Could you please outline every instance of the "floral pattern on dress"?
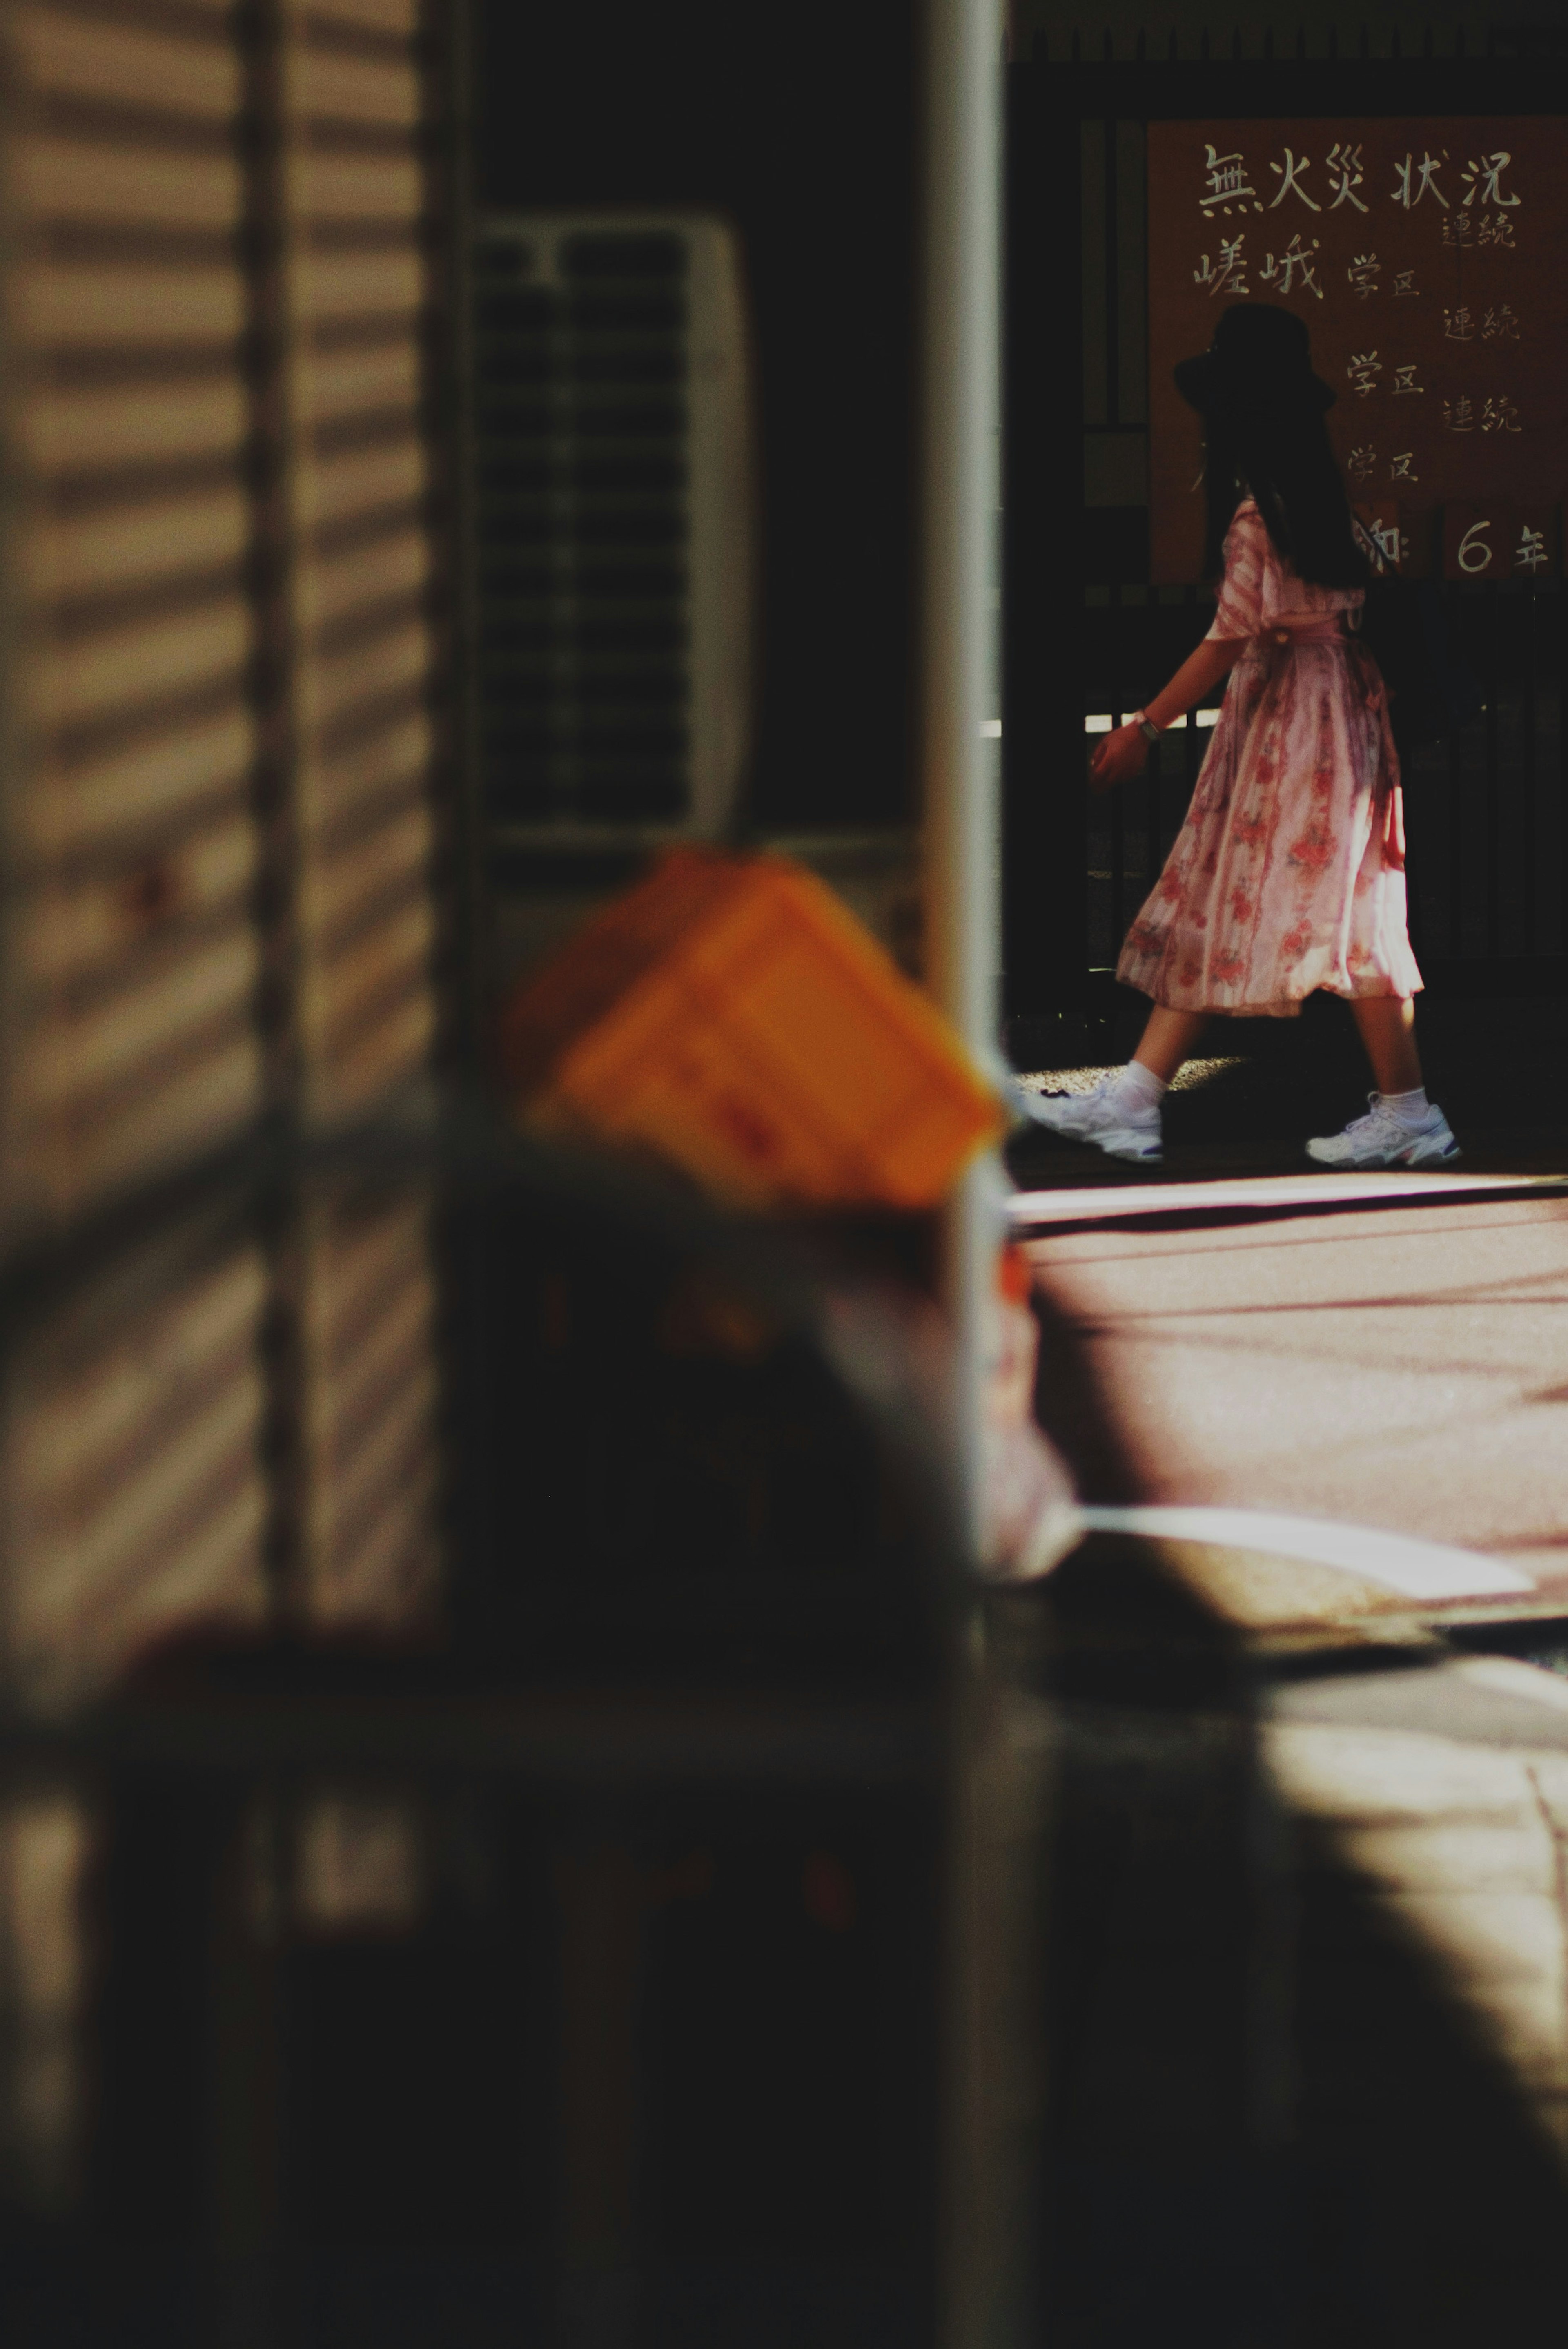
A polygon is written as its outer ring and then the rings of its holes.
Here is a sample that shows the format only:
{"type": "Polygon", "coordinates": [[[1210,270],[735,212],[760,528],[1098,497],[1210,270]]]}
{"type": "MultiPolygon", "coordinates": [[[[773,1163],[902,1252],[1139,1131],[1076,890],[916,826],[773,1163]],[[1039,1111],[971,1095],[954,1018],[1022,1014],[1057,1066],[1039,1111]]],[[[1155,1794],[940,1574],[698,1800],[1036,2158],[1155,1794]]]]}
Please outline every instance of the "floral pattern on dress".
{"type": "Polygon", "coordinates": [[[1346,996],[1412,996],[1423,984],[1408,939],[1401,791],[1382,679],[1368,651],[1352,633],[1275,643],[1266,631],[1358,608],[1362,593],[1304,584],[1274,549],[1253,502],[1240,505],[1225,543],[1225,567],[1212,637],[1249,639],[1232,675],[1187,814],[1157,885],[1127,934],[1117,975],[1162,1004],[1177,1009],[1290,1017],[1319,988],[1346,996]]]}

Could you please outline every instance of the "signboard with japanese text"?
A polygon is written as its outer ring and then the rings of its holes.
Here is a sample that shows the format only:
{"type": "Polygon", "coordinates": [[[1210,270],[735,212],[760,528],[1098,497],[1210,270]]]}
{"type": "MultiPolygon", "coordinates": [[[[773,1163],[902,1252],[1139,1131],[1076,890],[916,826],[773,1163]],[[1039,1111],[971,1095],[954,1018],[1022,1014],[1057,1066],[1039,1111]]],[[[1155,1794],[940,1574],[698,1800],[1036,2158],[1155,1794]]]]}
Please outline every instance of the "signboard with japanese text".
{"type": "Polygon", "coordinates": [[[1338,394],[1327,427],[1365,527],[1406,572],[1478,577],[1560,574],[1559,510],[1568,481],[1568,122],[1540,118],[1153,123],[1148,132],[1151,575],[1157,585],[1192,581],[1200,568],[1203,534],[1202,422],[1174,389],[1172,367],[1209,344],[1217,313],[1232,302],[1269,301],[1297,312],[1309,326],[1315,371],[1338,394]]]}

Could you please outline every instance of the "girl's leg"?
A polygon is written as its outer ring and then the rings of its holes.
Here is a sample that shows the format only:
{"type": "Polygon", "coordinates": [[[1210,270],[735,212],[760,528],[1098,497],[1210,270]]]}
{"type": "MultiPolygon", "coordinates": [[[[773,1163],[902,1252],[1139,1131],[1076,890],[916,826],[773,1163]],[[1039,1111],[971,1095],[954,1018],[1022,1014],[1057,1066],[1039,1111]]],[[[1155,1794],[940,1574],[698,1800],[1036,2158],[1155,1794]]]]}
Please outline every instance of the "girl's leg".
{"type": "Polygon", "coordinates": [[[1170,1083],[1196,1046],[1207,1023],[1207,1013],[1187,1012],[1158,1005],[1154,1006],[1133,1059],[1166,1084],[1170,1083]]]}
{"type": "Polygon", "coordinates": [[[1352,999],[1352,1010],[1380,1094],[1398,1095],[1423,1089],[1424,1080],[1415,1037],[1415,1007],[1412,999],[1389,997],[1361,997],[1352,999]]]}

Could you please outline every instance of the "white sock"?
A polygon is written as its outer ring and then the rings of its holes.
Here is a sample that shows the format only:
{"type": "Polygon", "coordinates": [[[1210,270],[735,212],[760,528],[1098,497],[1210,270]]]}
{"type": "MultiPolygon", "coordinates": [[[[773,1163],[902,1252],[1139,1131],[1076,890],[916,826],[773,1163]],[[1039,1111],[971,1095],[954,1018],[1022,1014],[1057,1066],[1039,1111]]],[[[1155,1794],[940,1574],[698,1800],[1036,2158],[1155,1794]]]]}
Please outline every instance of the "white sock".
{"type": "Polygon", "coordinates": [[[1423,1124],[1430,1114],[1430,1106],[1425,1088],[1419,1087],[1408,1092],[1395,1094],[1382,1093],[1379,1098],[1382,1106],[1392,1112],[1400,1122],[1412,1126],[1423,1124]]]}
{"type": "Polygon", "coordinates": [[[1121,1105],[1133,1114],[1146,1117],[1158,1112],[1160,1104],[1168,1087],[1167,1082],[1134,1059],[1125,1065],[1112,1080],[1112,1086],[1121,1105]]]}

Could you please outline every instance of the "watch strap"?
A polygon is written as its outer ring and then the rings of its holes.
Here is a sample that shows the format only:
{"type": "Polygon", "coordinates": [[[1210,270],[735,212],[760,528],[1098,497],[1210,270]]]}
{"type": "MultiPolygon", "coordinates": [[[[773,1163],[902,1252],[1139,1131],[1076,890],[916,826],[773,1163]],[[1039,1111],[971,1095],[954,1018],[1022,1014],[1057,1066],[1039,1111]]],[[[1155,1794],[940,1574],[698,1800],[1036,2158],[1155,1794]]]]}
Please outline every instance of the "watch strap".
{"type": "Polygon", "coordinates": [[[1161,739],[1161,730],[1150,719],[1145,711],[1140,710],[1134,713],[1132,721],[1150,743],[1156,743],[1161,739]]]}

